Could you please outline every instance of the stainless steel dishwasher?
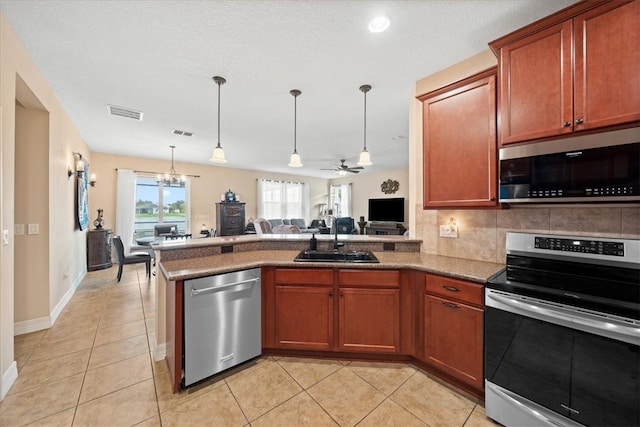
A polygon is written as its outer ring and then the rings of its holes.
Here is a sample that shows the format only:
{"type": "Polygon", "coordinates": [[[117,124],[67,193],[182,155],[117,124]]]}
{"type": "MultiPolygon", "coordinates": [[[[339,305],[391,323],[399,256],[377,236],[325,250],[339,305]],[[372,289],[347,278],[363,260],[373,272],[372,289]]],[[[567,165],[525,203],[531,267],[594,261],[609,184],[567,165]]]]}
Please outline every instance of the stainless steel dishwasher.
{"type": "Polygon", "coordinates": [[[184,386],[188,386],[203,379],[260,355],[261,351],[261,290],[260,269],[256,268],[196,279],[185,280],[184,285],[184,386]]]}

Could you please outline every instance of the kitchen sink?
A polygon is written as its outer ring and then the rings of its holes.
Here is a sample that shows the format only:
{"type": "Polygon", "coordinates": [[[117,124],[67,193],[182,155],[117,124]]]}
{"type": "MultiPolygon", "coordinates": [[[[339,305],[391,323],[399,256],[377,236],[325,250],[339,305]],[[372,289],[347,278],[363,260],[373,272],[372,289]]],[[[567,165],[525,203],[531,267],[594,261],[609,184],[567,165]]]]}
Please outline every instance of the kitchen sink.
{"type": "Polygon", "coordinates": [[[337,262],[360,263],[379,263],[379,261],[371,251],[329,251],[307,250],[302,250],[294,259],[294,261],[301,262],[337,262]]]}

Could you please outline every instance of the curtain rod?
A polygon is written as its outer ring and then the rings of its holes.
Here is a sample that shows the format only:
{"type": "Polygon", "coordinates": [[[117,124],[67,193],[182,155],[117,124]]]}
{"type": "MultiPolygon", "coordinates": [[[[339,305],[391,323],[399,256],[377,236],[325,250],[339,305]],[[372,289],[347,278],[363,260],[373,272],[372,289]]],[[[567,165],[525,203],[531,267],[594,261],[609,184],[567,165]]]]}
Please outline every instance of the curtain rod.
{"type": "MultiPolygon", "coordinates": [[[[155,175],[160,175],[164,176],[165,174],[166,173],[159,172],[145,171],[137,170],[133,170],[134,173],[141,173],[155,175]]],[[[199,178],[200,178],[200,175],[184,174],[175,174],[178,175],[183,175],[188,177],[199,178]]],[[[115,168],[116,171],[118,171],[118,168],[115,168]]]]}
{"type": "Polygon", "coordinates": [[[256,181],[262,180],[263,181],[273,182],[282,183],[303,184],[306,184],[303,182],[285,181],[279,180],[275,180],[260,178],[256,178],[256,181]]]}

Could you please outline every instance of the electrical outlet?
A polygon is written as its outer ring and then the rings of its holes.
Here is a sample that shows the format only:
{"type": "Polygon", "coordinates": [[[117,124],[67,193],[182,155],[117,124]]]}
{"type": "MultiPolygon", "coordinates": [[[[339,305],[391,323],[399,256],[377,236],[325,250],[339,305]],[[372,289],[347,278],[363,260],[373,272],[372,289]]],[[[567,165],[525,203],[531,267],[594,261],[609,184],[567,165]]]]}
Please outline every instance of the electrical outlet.
{"type": "Polygon", "coordinates": [[[445,225],[440,225],[439,231],[439,235],[440,237],[451,238],[458,238],[458,233],[457,226],[445,225]]]}

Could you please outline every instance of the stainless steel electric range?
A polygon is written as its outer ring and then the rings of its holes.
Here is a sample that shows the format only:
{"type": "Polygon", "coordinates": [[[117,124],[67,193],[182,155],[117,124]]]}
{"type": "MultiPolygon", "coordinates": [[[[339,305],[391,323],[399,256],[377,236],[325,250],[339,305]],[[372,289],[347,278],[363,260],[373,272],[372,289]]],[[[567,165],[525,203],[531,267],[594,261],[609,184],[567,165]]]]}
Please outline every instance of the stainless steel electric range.
{"type": "Polygon", "coordinates": [[[490,278],[485,291],[485,387],[487,416],[507,426],[640,426],[640,240],[519,233],[507,233],[507,268],[490,278]]]}

